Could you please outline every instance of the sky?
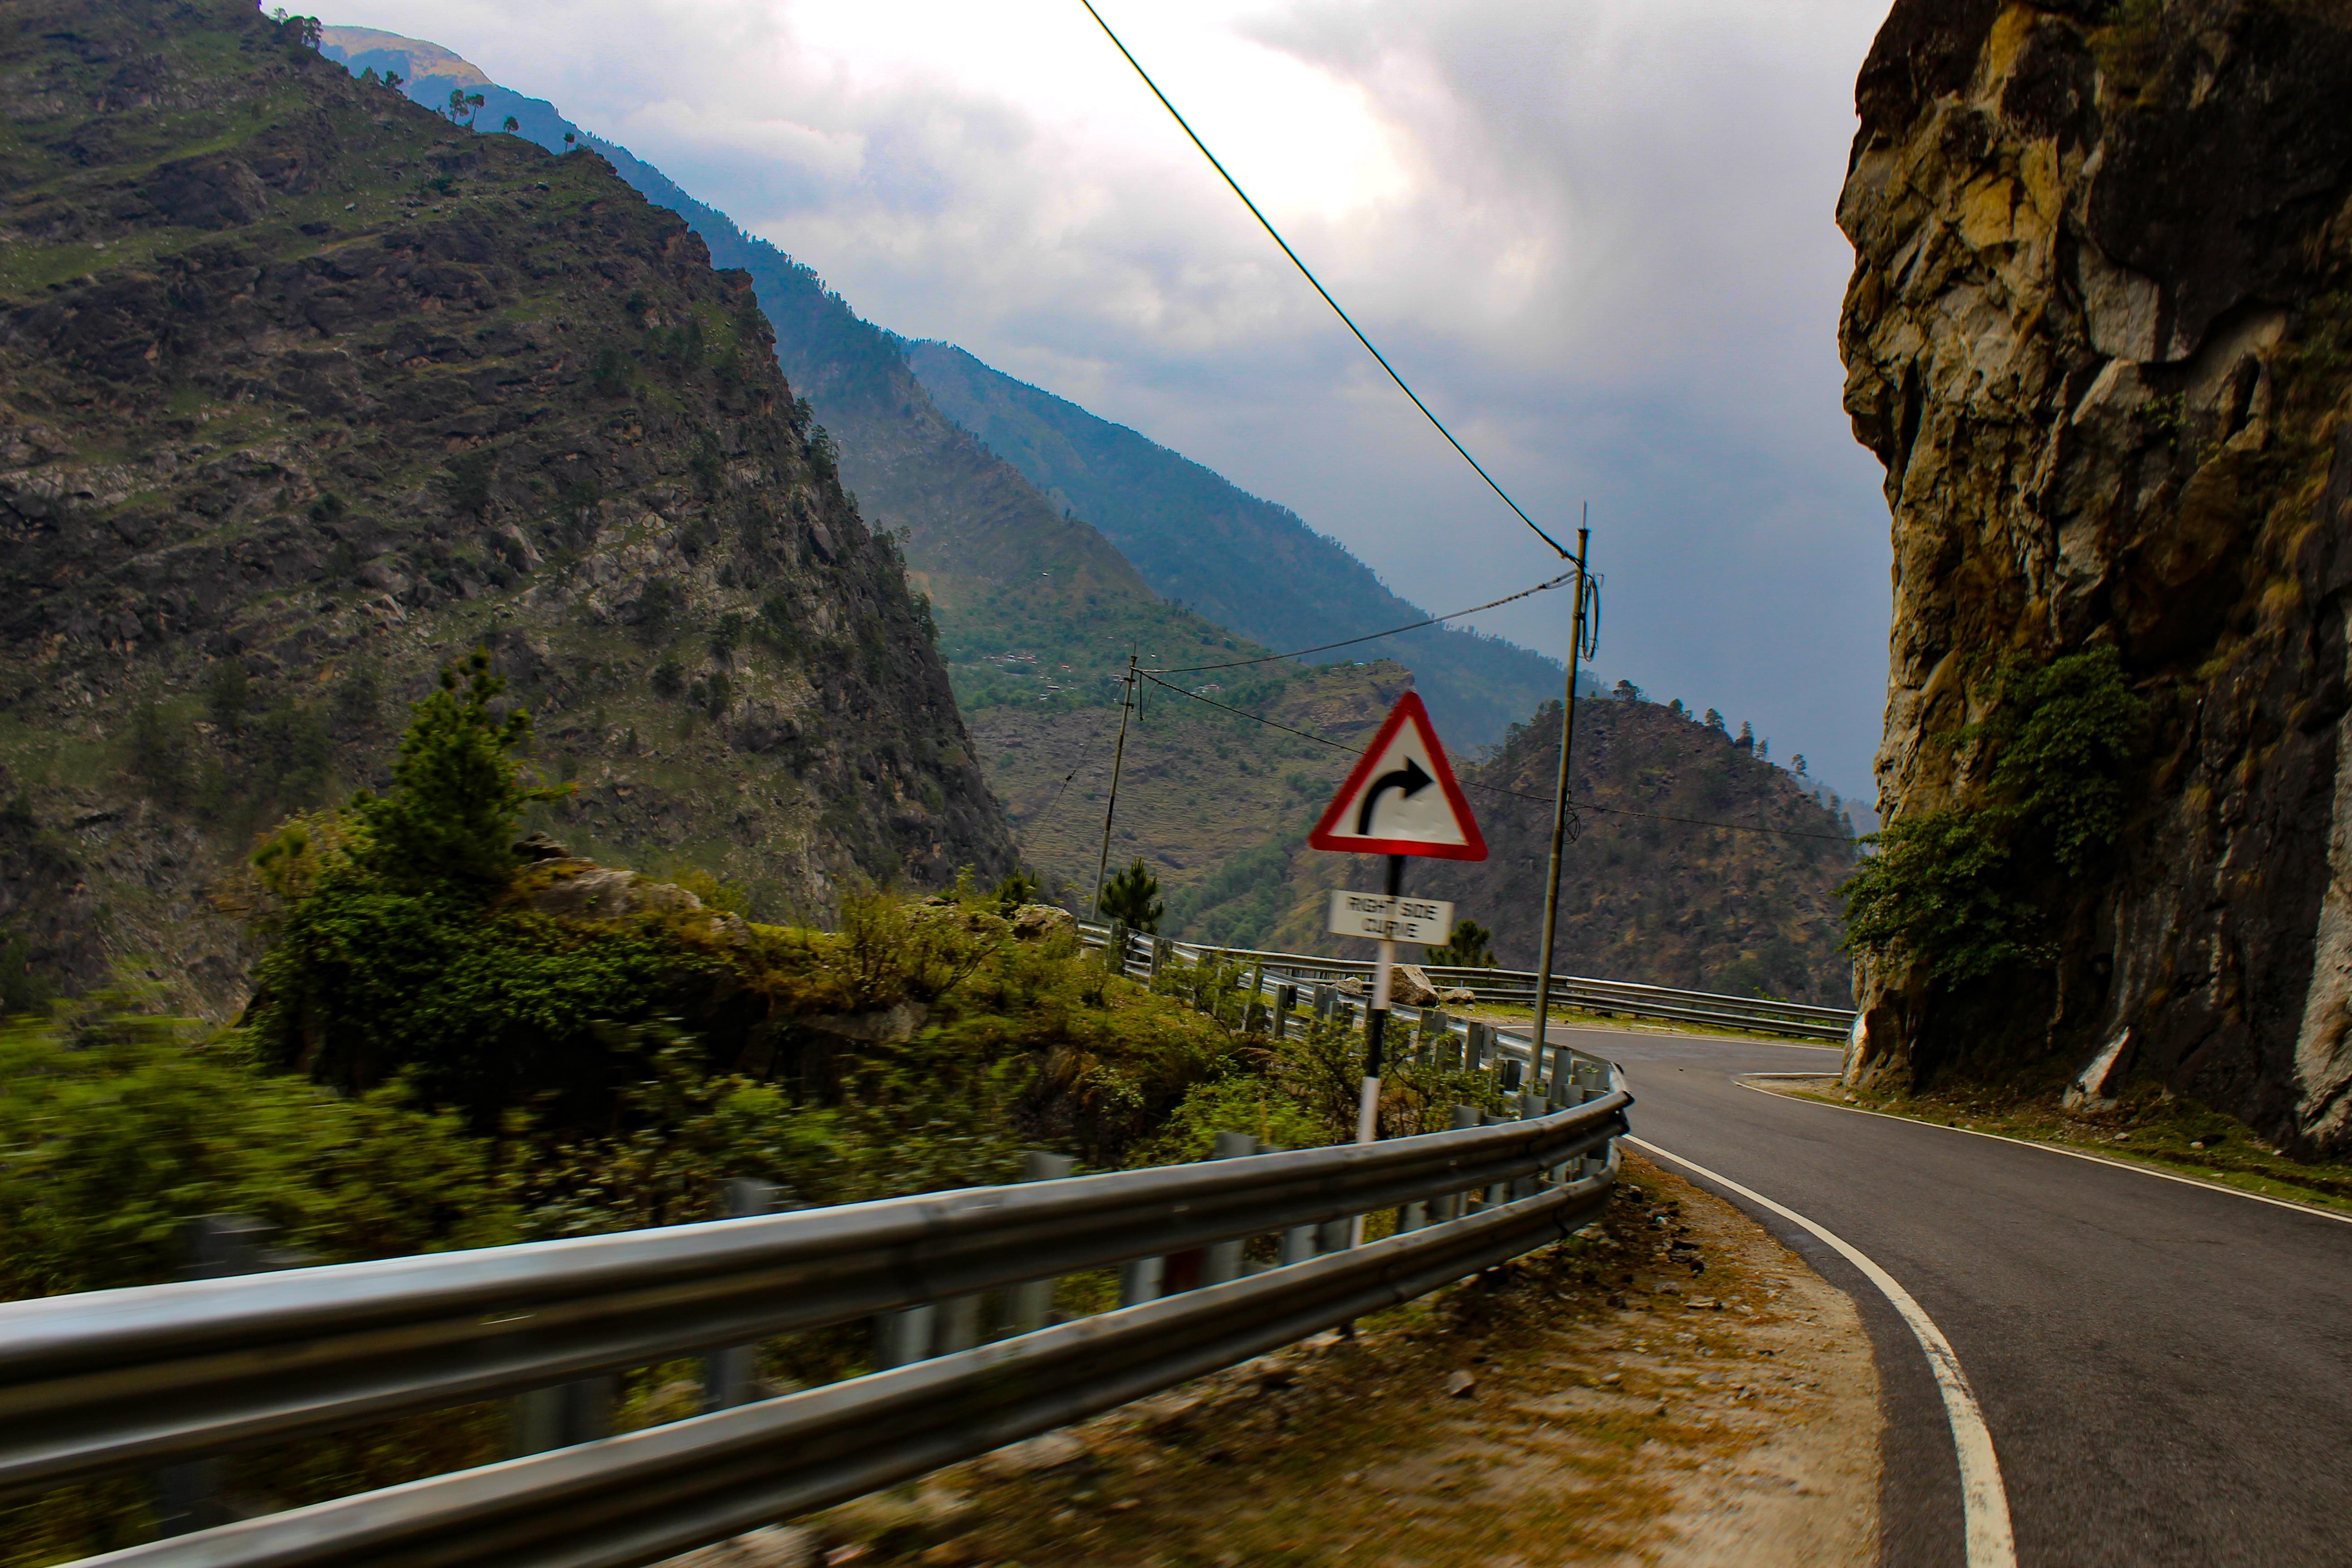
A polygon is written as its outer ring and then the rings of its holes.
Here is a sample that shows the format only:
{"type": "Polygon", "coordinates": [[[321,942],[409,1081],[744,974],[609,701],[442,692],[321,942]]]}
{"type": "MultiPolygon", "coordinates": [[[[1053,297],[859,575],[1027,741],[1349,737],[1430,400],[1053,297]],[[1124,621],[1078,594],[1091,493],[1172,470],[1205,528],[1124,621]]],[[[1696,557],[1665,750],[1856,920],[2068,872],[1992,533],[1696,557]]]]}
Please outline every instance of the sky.
{"type": "MultiPolygon", "coordinates": [[[[1842,414],[1835,322],[1853,254],[1832,220],[1853,126],[1853,83],[1886,0],[1192,0],[1187,5],[1096,0],[1107,19],[1334,295],[1514,499],[1565,543],[1589,504],[1593,569],[1604,578],[1599,672],[1745,722],[1844,794],[1868,796],[1885,696],[1890,558],[1881,474],[1842,414]]],[[[1202,462],[1345,543],[1408,599],[1444,613],[1550,576],[1555,558],[1430,428],[1288,263],[1073,0],[365,0],[322,17],[436,41],[649,163],[820,273],[864,316],[910,338],[940,338],[1202,462]]],[[[1475,623],[1559,657],[1568,651],[1567,596],[1549,594],[1475,623]]]]}

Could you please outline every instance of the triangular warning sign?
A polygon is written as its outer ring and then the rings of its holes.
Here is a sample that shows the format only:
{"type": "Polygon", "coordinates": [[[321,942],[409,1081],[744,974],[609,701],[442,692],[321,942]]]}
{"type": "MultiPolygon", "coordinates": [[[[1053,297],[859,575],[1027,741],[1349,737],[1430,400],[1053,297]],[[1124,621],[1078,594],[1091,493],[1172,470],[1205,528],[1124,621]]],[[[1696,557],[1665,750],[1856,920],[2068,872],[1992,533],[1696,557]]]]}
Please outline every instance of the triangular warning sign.
{"type": "Polygon", "coordinates": [[[1475,861],[1487,858],[1486,845],[1416,692],[1405,693],[1311,833],[1308,843],[1317,849],[1355,853],[1411,855],[1475,861]]]}

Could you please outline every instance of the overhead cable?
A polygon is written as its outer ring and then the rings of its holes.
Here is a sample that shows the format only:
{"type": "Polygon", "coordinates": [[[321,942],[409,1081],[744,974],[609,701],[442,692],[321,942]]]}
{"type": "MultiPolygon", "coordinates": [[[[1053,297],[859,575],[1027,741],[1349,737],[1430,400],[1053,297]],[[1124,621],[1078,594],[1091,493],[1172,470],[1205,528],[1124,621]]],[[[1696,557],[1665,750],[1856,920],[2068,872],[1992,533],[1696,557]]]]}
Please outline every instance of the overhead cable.
{"type": "Polygon", "coordinates": [[[1534,586],[1483,605],[1378,632],[1290,652],[1204,666],[1177,668],[1160,671],[1164,674],[1195,673],[1226,669],[1300,658],[1316,653],[1383,638],[1486,611],[1561,585],[1575,575],[1573,569],[1534,586]]]}
{"type": "MultiPolygon", "coordinates": [[[[1847,843],[1855,842],[1849,836],[1732,823],[1602,805],[1583,799],[1575,803],[1575,810],[1758,834],[1847,843]]],[[[1159,678],[1157,673],[1138,669],[1139,677],[1174,693],[1228,713],[1347,754],[1362,756],[1364,750],[1281,723],[1216,700],[1159,678]]],[[[1463,787],[1486,794],[1549,805],[1549,798],[1460,778],[1463,787]]]]}
{"type": "Polygon", "coordinates": [[[1565,561],[1570,553],[1520,508],[1419,396],[1318,279],[1193,129],[1108,25],[1090,0],[1079,1],[1180,127],[1325,301],[1438,432],[1517,516],[1565,561]]]}

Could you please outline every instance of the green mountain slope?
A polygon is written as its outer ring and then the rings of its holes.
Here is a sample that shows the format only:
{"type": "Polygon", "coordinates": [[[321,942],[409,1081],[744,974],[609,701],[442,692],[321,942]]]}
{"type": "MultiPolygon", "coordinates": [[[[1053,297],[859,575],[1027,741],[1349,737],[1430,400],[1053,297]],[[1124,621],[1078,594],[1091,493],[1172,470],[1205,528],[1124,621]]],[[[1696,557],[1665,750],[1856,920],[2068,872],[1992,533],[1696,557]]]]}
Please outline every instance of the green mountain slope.
{"type": "MultiPolygon", "coordinates": [[[[1338,542],[1313,531],[1294,511],[1244,492],[1210,469],[1059,397],[1009,377],[950,344],[921,341],[908,345],[908,359],[934,402],[1063,508],[1096,525],[1158,591],[1250,637],[1281,647],[1318,645],[1422,619],[1429,613],[1395,594],[1338,542]]],[[[1565,675],[1558,662],[1499,638],[1450,627],[1432,627],[1326,657],[1392,658],[1409,668],[1444,733],[1465,750],[1498,741],[1512,721],[1560,693],[1565,675]]]]}
{"type": "Polygon", "coordinates": [[[900,539],[917,587],[930,596],[958,697],[968,711],[1003,701],[1065,708],[1112,701],[1130,648],[1173,667],[1230,655],[1238,643],[1224,628],[1165,601],[1094,526],[1073,518],[938,408],[907,364],[904,341],[861,318],[814,272],[620,147],[583,132],[547,102],[505,89],[441,47],[363,28],[328,27],[321,48],[354,72],[395,70],[416,102],[444,104],[454,89],[484,97],[470,123],[489,132],[513,118],[517,134],[558,153],[573,144],[592,149],[647,199],[677,214],[709,247],[715,264],[746,270],[775,333],[778,361],[834,442],[843,477],[870,524],[900,539]]]}
{"type": "Polygon", "coordinates": [[[821,912],[845,879],[945,880],[959,865],[1010,866],[1008,825],[980,774],[897,544],[867,529],[774,361],[769,328],[743,276],[713,271],[704,244],[592,158],[556,158],[521,139],[476,136],[320,58],[301,35],[245,8],[134,0],[9,0],[0,10],[0,160],[12,198],[0,268],[0,946],[74,984],[134,953],[189,980],[192,1002],[233,1006],[243,982],[242,934],[213,898],[262,826],[367,782],[387,749],[389,717],[449,658],[486,643],[539,720],[536,763],[576,791],[542,820],[577,847],[645,866],[693,857],[751,886],[766,908],[821,912]]]}

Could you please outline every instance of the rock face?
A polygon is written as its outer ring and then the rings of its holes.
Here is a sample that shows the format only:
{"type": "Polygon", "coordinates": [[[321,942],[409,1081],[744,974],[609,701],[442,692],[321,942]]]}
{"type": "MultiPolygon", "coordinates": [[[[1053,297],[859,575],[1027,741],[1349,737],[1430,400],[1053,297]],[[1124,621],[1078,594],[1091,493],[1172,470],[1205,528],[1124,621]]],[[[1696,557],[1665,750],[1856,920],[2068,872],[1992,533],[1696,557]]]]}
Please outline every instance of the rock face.
{"type": "Polygon", "coordinates": [[[12,196],[0,250],[0,941],[30,939],[35,962],[84,982],[131,953],[193,978],[198,1005],[236,1005],[236,933],[201,891],[275,817],[369,782],[437,665],[484,643],[539,721],[534,761],[576,790],[546,824],[598,858],[702,863],[751,888],[768,914],[820,914],[843,879],[943,881],[964,863],[989,876],[1013,868],[1009,826],[973,762],[922,606],[893,541],[870,531],[839,481],[829,441],[783,381],[749,279],[712,269],[703,241],[628,188],[602,159],[461,128],[317,55],[298,21],[278,26],[234,0],[5,0],[0,90],[16,135],[0,153],[12,196]]]}
{"type": "Polygon", "coordinates": [[[2054,895],[2057,962],[2050,973],[1955,995],[1912,970],[1860,976],[1867,1023],[1851,1072],[1925,1077],[1982,1048],[2014,1061],[2084,1058],[2127,1029],[2138,1066],[2306,1151],[2344,1146],[2352,1108],[2352,730],[2347,730],[2347,592],[2352,582],[2352,427],[2342,420],[2351,357],[2352,14],[2341,6],[2176,0],[2158,6],[1897,0],[1859,80],[1860,128],[1838,216],[1857,253],[1841,331],[1854,431],[1886,466],[1895,556],[1890,694],[1878,773],[1882,815],[1894,821],[1977,797],[1992,766],[1963,726],[1983,716],[1998,663],[2112,645],[2153,717],[2134,810],[2107,874],[2054,895]]]}

